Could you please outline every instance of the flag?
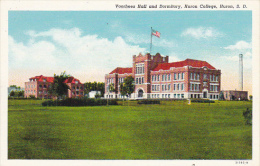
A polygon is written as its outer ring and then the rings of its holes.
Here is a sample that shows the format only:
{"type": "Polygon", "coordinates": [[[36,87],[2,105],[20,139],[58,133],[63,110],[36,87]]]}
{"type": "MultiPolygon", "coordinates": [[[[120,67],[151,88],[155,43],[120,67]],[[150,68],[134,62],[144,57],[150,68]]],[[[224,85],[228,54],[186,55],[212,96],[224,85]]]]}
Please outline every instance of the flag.
{"type": "Polygon", "coordinates": [[[152,29],[152,35],[156,36],[156,37],[160,38],[160,32],[157,31],[152,29]]]}

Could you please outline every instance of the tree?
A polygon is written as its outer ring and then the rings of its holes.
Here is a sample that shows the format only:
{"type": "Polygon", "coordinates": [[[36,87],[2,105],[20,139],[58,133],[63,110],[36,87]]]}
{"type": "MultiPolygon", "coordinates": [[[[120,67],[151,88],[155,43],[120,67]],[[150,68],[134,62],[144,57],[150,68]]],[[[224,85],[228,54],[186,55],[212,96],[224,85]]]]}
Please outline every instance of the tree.
{"type": "MultiPolygon", "coordinates": [[[[125,78],[123,83],[120,84],[120,91],[121,95],[125,96],[130,97],[130,96],[134,91],[135,87],[133,83],[134,82],[134,78],[131,76],[129,76],[125,78]]],[[[128,104],[129,106],[129,101],[128,104]]]]}
{"type": "Polygon", "coordinates": [[[17,97],[18,96],[19,97],[23,97],[24,95],[24,91],[18,91],[17,97]]]}
{"type": "Polygon", "coordinates": [[[15,96],[15,92],[13,91],[10,92],[10,97],[14,97],[15,96]]]}
{"type": "Polygon", "coordinates": [[[58,75],[54,74],[54,78],[53,85],[50,85],[48,90],[51,95],[52,93],[52,95],[57,97],[61,99],[62,98],[63,98],[67,95],[69,87],[66,83],[63,82],[71,76],[69,75],[67,75],[64,70],[64,72],[60,74],[62,75],[58,75]]]}
{"type": "Polygon", "coordinates": [[[101,96],[104,96],[105,88],[105,84],[102,82],[86,82],[84,85],[84,93],[87,94],[91,91],[99,91],[101,92],[101,96]]]}
{"type": "Polygon", "coordinates": [[[131,76],[129,76],[125,78],[124,81],[122,88],[123,91],[126,91],[122,93],[127,93],[125,94],[129,97],[134,91],[135,87],[133,81],[134,83],[134,78],[131,76]]]}
{"type": "Polygon", "coordinates": [[[124,104],[124,96],[128,95],[127,94],[126,89],[126,87],[124,83],[121,83],[120,86],[120,93],[123,97],[123,106],[124,104]]]}

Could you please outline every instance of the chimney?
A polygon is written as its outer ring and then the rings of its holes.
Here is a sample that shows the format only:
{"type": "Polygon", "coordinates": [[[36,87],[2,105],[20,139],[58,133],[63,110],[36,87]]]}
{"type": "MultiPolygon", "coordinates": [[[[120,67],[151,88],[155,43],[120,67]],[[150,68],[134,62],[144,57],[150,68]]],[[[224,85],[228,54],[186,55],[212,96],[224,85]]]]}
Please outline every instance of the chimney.
{"type": "Polygon", "coordinates": [[[239,90],[242,91],[243,91],[243,54],[239,54],[239,90]]]}

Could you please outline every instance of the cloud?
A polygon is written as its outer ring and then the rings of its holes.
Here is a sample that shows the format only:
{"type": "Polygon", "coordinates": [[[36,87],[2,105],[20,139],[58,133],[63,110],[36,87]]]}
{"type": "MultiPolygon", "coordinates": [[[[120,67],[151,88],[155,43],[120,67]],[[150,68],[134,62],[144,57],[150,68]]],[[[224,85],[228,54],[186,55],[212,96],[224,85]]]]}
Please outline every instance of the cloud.
{"type": "Polygon", "coordinates": [[[192,37],[196,39],[199,39],[204,38],[202,39],[214,38],[223,36],[223,34],[215,29],[211,27],[200,27],[196,28],[189,28],[183,31],[181,35],[182,36],[188,36],[192,37]]]}
{"type": "Polygon", "coordinates": [[[244,41],[239,41],[234,45],[229,45],[231,46],[224,47],[224,49],[235,50],[240,50],[251,49],[252,48],[252,44],[250,43],[248,43],[244,41]]]}
{"type": "Polygon", "coordinates": [[[146,52],[146,48],[142,48],[137,45],[131,45],[126,43],[124,39],[120,36],[117,37],[112,40],[108,40],[107,38],[102,38],[97,35],[87,35],[83,36],[81,30],[77,28],[67,29],[54,29],[42,32],[29,31],[25,33],[31,37],[28,43],[19,43],[11,36],[9,36],[9,69],[17,69],[21,68],[30,70],[41,69],[43,75],[50,70],[56,70],[57,73],[66,70],[70,74],[81,72],[84,73],[84,79],[93,78],[100,80],[104,80],[104,75],[108,73],[113,69],[117,67],[126,67],[132,65],[132,55],[146,52]]]}

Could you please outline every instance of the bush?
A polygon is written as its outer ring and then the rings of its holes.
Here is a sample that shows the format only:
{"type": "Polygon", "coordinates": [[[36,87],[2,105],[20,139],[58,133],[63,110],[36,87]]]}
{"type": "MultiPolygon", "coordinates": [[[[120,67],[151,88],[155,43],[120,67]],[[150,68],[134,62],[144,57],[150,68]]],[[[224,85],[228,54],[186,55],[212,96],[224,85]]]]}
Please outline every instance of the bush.
{"type": "Polygon", "coordinates": [[[247,108],[247,110],[243,111],[243,115],[245,119],[245,124],[248,125],[252,125],[252,109],[247,108]]]}
{"type": "MultiPolygon", "coordinates": [[[[107,105],[107,100],[101,99],[94,99],[90,98],[84,99],[86,98],[81,99],[69,98],[62,100],[52,100],[44,101],[42,104],[42,106],[94,106],[107,105]]],[[[118,105],[117,100],[108,100],[108,104],[111,105],[118,105]]]]}
{"type": "Polygon", "coordinates": [[[191,102],[200,103],[215,103],[215,101],[214,100],[204,99],[191,99],[191,102]]]}
{"type": "Polygon", "coordinates": [[[160,100],[140,100],[136,103],[139,104],[160,104],[160,100]]]}

